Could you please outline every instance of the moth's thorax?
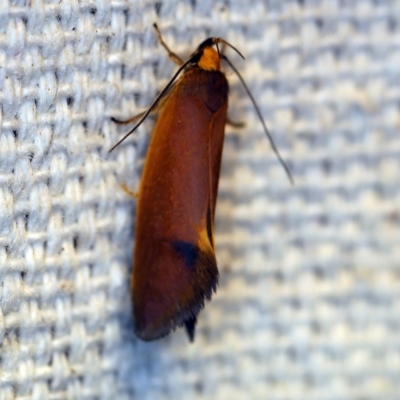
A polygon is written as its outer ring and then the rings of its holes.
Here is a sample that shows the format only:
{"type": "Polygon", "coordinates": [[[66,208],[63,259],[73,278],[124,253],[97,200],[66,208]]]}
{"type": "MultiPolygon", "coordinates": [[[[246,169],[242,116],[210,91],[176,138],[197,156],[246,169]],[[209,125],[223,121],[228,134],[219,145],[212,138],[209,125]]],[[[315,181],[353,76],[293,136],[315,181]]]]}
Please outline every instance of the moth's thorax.
{"type": "Polygon", "coordinates": [[[220,58],[218,52],[212,47],[207,47],[203,50],[203,54],[198,62],[198,66],[202,69],[209,71],[213,71],[220,70],[220,58]]]}

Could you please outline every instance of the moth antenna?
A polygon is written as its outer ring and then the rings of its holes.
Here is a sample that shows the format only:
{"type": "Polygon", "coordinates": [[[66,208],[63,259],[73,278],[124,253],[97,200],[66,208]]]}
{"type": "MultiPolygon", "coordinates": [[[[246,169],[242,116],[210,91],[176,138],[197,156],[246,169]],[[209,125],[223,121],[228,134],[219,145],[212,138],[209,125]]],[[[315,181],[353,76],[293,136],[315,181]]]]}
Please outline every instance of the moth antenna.
{"type": "MultiPolygon", "coordinates": [[[[235,47],[225,40],[221,38],[213,38],[213,40],[215,44],[222,43],[230,47],[244,60],[245,60],[245,58],[239,50],[235,47]]],[[[227,59],[225,57],[225,56],[223,58],[227,59]]]]}
{"type": "Polygon", "coordinates": [[[174,82],[178,76],[182,71],[192,60],[192,58],[191,58],[185,62],[179,67],[177,71],[168,83],[159,94],[143,115],[137,124],[120,140],[109,150],[109,154],[111,152],[133,133],[135,132],[137,128],[141,125],[150,113],[155,107],[159,101],[164,95],[174,82]]]}
{"type": "Polygon", "coordinates": [[[267,127],[261,113],[259,108],[250,90],[239,72],[228,58],[223,54],[220,56],[226,61],[236,74],[239,78],[248,95],[252,102],[257,114],[265,132],[270,142],[270,144],[280,163],[284,169],[286,173],[291,184],[294,185],[294,180],[289,168],[281,156],[267,127]]]}

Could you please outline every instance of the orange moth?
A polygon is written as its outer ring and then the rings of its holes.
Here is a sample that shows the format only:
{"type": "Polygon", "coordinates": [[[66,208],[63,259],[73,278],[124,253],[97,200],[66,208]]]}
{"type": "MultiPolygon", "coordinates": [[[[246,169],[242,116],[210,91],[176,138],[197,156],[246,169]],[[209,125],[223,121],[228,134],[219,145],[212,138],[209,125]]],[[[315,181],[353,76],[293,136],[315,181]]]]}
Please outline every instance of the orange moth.
{"type": "Polygon", "coordinates": [[[197,315],[216,290],[219,275],[215,255],[214,228],[215,211],[228,103],[228,82],[220,67],[221,58],[227,61],[242,82],[254,105],[273,148],[291,181],[290,172],[280,156],[275,146],[252,96],[239,73],[227,58],[219,52],[218,44],[224,44],[232,48],[240,55],[239,51],[223,39],[214,37],[203,41],[185,63],[167,47],[154,23],[160,43],[167,51],[171,59],[181,66],[147,111],[127,121],[112,120],[118,123],[127,124],[138,120],[136,126],[113,147],[110,152],[135,131],[150,113],[157,112],[158,116],[147,155],[138,195],[133,274],[131,284],[135,330],[138,337],[147,341],[158,339],[168,334],[178,326],[185,326],[190,340],[193,342],[197,315]]]}

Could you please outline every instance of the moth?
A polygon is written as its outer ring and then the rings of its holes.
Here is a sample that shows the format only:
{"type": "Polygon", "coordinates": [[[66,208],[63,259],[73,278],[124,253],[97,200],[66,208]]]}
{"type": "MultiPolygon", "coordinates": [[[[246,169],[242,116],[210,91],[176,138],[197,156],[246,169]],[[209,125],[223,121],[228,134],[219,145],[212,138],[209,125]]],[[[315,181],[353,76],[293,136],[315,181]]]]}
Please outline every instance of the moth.
{"type": "Polygon", "coordinates": [[[214,224],[221,160],[227,117],[229,84],[225,75],[221,70],[221,59],[225,60],[238,76],[255,107],[257,113],[274,150],[291,181],[292,177],[288,168],[279,154],[251,93],[237,70],[225,55],[220,52],[219,45],[227,45],[244,58],[238,50],[222,38],[212,37],[202,42],[185,62],[169,49],[163,40],[156,24],[154,24],[159,41],[180,68],[146,111],[126,121],[113,120],[118,123],[126,124],[138,121],[135,127],[122,138],[110,151],[114,149],[140,126],[149,114],[157,111],[158,117],[153,133],[145,163],[138,195],[133,274],[131,284],[135,330],[137,336],[146,341],[158,339],[168,334],[177,327],[185,325],[190,341],[194,340],[196,320],[198,315],[217,288],[219,275],[215,253],[214,224]]]}

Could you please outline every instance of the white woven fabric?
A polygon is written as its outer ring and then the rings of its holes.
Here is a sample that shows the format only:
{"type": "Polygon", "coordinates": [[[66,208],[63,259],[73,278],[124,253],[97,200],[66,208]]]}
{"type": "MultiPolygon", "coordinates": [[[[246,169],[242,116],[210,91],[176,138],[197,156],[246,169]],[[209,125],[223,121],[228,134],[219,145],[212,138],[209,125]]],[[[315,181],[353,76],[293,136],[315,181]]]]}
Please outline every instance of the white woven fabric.
{"type": "Polygon", "coordinates": [[[0,400],[129,399],[308,399],[397,399],[400,392],[400,112],[400,4],[395,1],[282,0],[180,1],[35,1],[0,0],[0,400]],[[188,55],[207,35],[222,36],[246,55],[245,63],[227,49],[227,53],[242,73],[254,95],[285,159],[289,162],[297,184],[291,187],[269,146],[257,117],[237,78],[228,71],[231,83],[230,119],[247,123],[244,129],[227,128],[218,204],[216,238],[221,278],[218,292],[200,315],[195,343],[190,345],[182,329],[155,343],[142,343],[134,337],[129,296],[135,203],[121,188],[121,183],[136,189],[153,122],[151,117],[138,132],[110,155],[108,150],[126,130],[111,123],[110,116],[129,117],[144,109],[172,75],[175,67],[157,42],[151,24],[157,20],[167,42],[178,54],[188,55]]]}

